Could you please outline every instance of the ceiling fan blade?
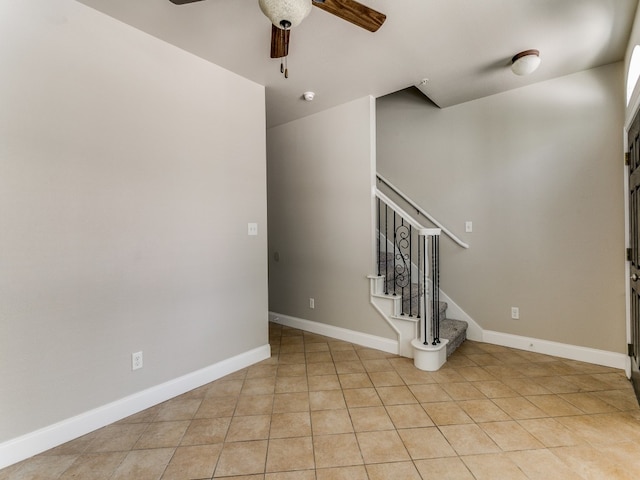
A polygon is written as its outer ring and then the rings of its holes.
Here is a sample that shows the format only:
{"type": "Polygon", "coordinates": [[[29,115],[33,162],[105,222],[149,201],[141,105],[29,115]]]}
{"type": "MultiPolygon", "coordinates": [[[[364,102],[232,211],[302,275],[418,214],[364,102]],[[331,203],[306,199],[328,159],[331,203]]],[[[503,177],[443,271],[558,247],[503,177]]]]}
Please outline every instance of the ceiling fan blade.
{"type": "Polygon", "coordinates": [[[354,0],[313,0],[313,5],[371,32],[377,31],[386,19],[386,15],[370,8],[354,0]]]}
{"type": "Polygon", "coordinates": [[[201,1],[203,0],[169,0],[173,3],[177,5],[181,5],[201,1]]]}
{"type": "Polygon", "coordinates": [[[274,25],[272,25],[271,44],[271,58],[279,58],[284,57],[288,55],[288,50],[290,35],[290,30],[285,30],[278,28],[274,25]]]}

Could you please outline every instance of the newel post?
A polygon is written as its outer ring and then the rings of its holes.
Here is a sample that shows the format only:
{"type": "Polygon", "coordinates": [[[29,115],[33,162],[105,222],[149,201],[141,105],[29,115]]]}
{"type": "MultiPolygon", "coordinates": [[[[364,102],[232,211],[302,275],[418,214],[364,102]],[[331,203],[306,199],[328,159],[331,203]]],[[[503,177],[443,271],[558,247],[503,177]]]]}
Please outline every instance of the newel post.
{"type": "Polygon", "coordinates": [[[420,306],[422,311],[419,336],[411,342],[414,352],[414,364],[418,369],[428,371],[437,371],[446,361],[446,347],[448,340],[439,338],[439,240],[441,228],[419,230],[419,248],[423,251],[422,260],[419,265],[419,274],[421,279],[422,301],[420,306]]]}

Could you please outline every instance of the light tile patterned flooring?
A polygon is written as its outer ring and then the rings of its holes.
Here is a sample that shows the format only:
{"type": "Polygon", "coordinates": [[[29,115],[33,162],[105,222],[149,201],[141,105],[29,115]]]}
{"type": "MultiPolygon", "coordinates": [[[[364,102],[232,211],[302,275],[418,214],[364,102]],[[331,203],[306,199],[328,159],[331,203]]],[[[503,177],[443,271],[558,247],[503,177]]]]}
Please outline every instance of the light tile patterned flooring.
{"type": "Polygon", "coordinates": [[[640,479],[640,411],[631,387],[621,371],[467,340],[439,372],[423,372],[414,368],[411,360],[294,329],[270,324],[272,358],[1,471],[0,479],[90,479],[181,480],[221,478],[251,480],[413,480],[626,479],[640,479]]]}

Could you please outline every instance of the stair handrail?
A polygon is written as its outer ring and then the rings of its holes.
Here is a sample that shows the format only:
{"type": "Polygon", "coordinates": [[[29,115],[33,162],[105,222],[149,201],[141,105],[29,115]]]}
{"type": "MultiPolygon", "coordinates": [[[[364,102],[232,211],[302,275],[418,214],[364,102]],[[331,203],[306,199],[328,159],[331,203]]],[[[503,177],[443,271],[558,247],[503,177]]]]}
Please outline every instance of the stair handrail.
{"type": "MultiPolygon", "coordinates": [[[[414,202],[405,194],[383,176],[377,173],[377,178],[399,196],[419,213],[429,220],[433,224],[437,227],[457,244],[461,247],[467,249],[469,248],[469,244],[464,242],[440,223],[431,215],[414,202]]],[[[380,190],[376,189],[376,194],[380,190]]],[[[425,228],[421,226],[418,228],[425,228]]]]}
{"type": "Polygon", "coordinates": [[[386,195],[378,189],[376,187],[375,191],[375,195],[379,198],[390,207],[394,210],[406,221],[414,228],[418,231],[418,235],[429,236],[436,235],[440,235],[442,228],[429,228],[425,227],[418,222],[409,214],[394,202],[386,195]]]}

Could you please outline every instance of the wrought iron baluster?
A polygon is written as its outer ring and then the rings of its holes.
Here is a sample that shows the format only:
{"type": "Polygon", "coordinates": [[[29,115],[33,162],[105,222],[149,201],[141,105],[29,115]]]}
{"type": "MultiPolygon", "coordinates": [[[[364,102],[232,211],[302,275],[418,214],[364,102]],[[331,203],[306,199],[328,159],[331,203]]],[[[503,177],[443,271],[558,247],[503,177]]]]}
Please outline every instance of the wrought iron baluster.
{"type": "Polygon", "coordinates": [[[435,271],[436,285],[435,294],[436,298],[437,312],[436,322],[437,322],[436,328],[437,334],[437,343],[440,343],[440,316],[439,287],[439,274],[440,276],[439,267],[439,242],[440,236],[435,234],[435,244],[436,256],[435,254],[436,262],[436,267],[435,271]]]}
{"type": "Polygon", "coordinates": [[[397,280],[401,289],[401,296],[402,300],[401,315],[404,316],[405,314],[405,303],[406,295],[405,291],[406,285],[406,258],[402,248],[406,243],[405,231],[404,218],[401,218],[400,233],[398,243],[398,250],[399,260],[401,261],[400,266],[401,271],[397,271],[397,280]]]}
{"type": "Polygon", "coordinates": [[[388,223],[389,225],[388,218],[388,211],[389,207],[385,204],[385,241],[384,239],[385,246],[384,250],[385,252],[384,259],[384,263],[385,267],[384,269],[385,273],[384,277],[384,290],[385,294],[389,295],[388,284],[388,223]]]}
{"type": "Polygon", "coordinates": [[[439,251],[439,242],[440,236],[436,234],[436,263],[437,261],[436,272],[437,285],[436,292],[436,299],[438,307],[438,318],[437,316],[438,324],[437,322],[438,343],[440,343],[440,313],[441,313],[440,309],[439,294],[440,290],[439,286],[440,282],[440,275],[439,262],[440,258],[439,251]]]}
{"type": "Polygon", "coordinates": [[[423,306],[424,312],[423,329],[424,345],[429,345],[428,336],[428,332],[427,323],[429,319],[428,311],[427,286],[427,277],[428,271],[427,267],[428,257],[428,244],[425,236],[424,235],[422,240],[425,265],[423,267],[423,285],[425,290],[423,298],[423,306]]]}
{"type": "Polygon", "coordinates": [[[379,198],[377,198],[377,230],[378,234],[377,253],[377,275],[380,276],[381,274],[381,253],[382,255],[381,248],[382,235],[381,226],[381,202],[379,198]]]}
{"type": "Polygon", "coordinates": [[[421,245],[420,236],[418,236],[417,255],[417,264],[418,268],[417,273],[418,295],[416,300],[417,306],[417,318],[420,319],[421,317],[420,299],[422,294],[421,285],[421,273],[423,268],[421,264],[421,260],[420,249],[421,245]]]}
{"type": "Polygon", "coordinates": [[[433,345],[440,343],[439,334],[439,267],[438,263],[439,251],[439,239],[438,235],[434,235],[431,237],[432,249],[432,265],[431,269],[432,275],[432,321],[433,345]]]}
{"type": "Polygon", "coordinates": [[[411,224],[409,227],[409,262],[408,260],[409,276],[408,274],[409,280],[408,284],[409,292],[409,317],[413,317],[413,294],[412,277],[413,279],[412,270],[412,242],[413,230],[411,224]]]}
{"type": "Polygon", "coordinates": [[[397,295],[396,286],[396,277],[397,273],[396,266],[396,252],[397,244],[396,221],[396,213],[394,209],[393,216],[393,227],[394,237],[393,246],[394,250],[393,255],[393,295],[395,296],[397,295]]]}

